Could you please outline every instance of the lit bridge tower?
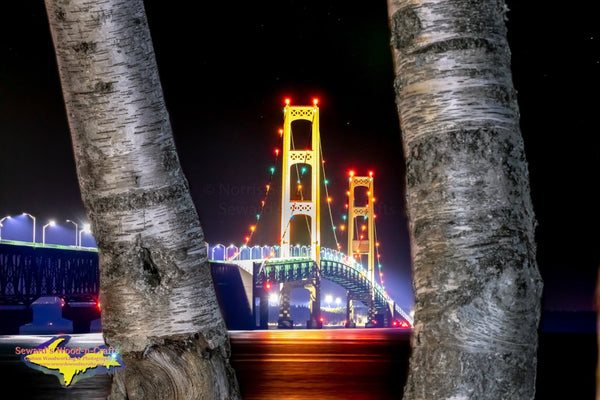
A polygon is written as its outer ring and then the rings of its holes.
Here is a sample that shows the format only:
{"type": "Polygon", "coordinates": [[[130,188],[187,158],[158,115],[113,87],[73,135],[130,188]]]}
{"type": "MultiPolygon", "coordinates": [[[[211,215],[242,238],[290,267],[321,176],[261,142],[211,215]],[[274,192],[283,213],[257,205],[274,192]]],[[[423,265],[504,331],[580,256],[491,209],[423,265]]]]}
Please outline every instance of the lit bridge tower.
{"type": "MultiPolygon", "coordinates": [[[[281,258],[290,257],[291,222],[295,215],[304,215],[310,218],[310,241],[311,257],[314,262],[313,277],[303,282],[293,283],[285,283],[281,285],[280,311],[278,321],[278,327],[283,328],[292,327],[292,321],[290,317],[290,298],[291,290],[296,287],[304,287],[311,292],[311,318],[306,327],[313,328],[321,327],[320,312],[320,251],[321,247],[320,236],[320,172],[321,168],[320,151],[319,110],[317,99],[313,100],[313,106],[290,106],[290,101],[286,98],[284,112],[283,140],[282,151],[282,184],[281,233],[281,258]],[[310,199],[303,198],[292,200],[292,168],[299,164],[309,166],[311,176],[310,193],[310,199]],[[293,149],[292,134],[292,122],[298,120],[305,120],[310,122],[312,126],[310,149],[300,150],[293,149]]],[[[295,181],[293,185],[300,192],[302,188],[297,186],[295,181]]]]}
{"type": "MultiPolygon", "coordinates": [[[[368,321],[366,326],[373,326],[376,312],[375,307],[375,301],[374,286],[375,280],[374,269],[375,255],[374,208],[373,173],[369,171],[369,176],[355,176],[354,171],[350,171],[349,178],[348,229],[348,257],[359,257],[366,254],[368,261],[368,278],[371,282],[368,304],[368,321]],[[355,203],[355,191],[357,187],[367,187],[367,204],[363,206],[357,206],[355,203]],[[367,220],[367,224],[360,224],[360,230],[356,221],[357,216],[367,220]],[[355,231],[357,234],[355,239],[355,231]]],[[[349,292],[347,298],[347,326],[354,326],[355,324],[353,313],[353,300],[349,292]]]]}

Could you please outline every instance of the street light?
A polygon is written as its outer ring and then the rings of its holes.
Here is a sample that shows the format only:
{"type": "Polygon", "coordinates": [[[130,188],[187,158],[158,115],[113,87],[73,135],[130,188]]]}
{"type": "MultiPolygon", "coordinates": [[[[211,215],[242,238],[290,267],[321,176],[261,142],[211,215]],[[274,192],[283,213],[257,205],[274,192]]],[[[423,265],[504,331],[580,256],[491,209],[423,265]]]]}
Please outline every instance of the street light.
{"type": "Polygon", "coordinates": [[[55,221],[52,220],[47,223],[47,224],[43,226],[43,229],[42,234],[43,232],[42,244],[45,245],[45,229],[49,226],[55,226],[55,221]]]}
{"type": "Polygon", "coordinates": [[[79,247],[81,247],[81,241],[82,233],[91,233],[90,228],[90,224],[84,224],[83,227],[83,229],[79,231],[79,247]]]}
{"type": "Polygon", "coordinates": [[[3,227],[2,222],[7,219],[8,219],[12,218],[9,216],[5,216],[7,217],[2,217],[4,218],[0,219],[0,241],[1,239],[1,228],[3,227]]]}
{"type": "Polygon", "coordinates": [[[36,241],[36,218],[30,214],[25,212],[23,212],[22,215],[25,215],[31,217],[33,221],[33,237],[32,241],[35,245],[36,241]]]}
{"type": "Polygon", "coordinates": [[[66,222],[72,223],[75,227],[75,246],[78,246],[78,224],[71,220],[67,219],[66,222]]]}

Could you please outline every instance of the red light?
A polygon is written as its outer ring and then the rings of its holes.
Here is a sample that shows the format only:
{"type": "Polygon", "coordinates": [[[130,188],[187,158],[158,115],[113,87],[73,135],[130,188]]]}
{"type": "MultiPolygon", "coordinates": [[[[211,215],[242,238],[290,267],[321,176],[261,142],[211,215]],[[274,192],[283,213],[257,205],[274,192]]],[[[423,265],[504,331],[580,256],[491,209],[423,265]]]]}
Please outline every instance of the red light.
{"type": "Polygon", "coordinates": [[[317,98],[313,98],[313,105],[316,106],[317,106],[317,105],[319,101],[319,99],[317,98]]]}
{"type": "Polygon", "coordinates": [[[401,327],[404,328],[409,328],[409,326],[408,322],[404,321],[403,320],[400,324],[401,327]]]}
{"type": "Polygon", "coordinates": [[[324,317],[320,317],[319,320],[319,322],[323,323],[324,321],[324,317]]]}
{"type": "Polygon", "coordinates": [[[266,290],[270,290],[272,286],[270,282],[266,282],[265,284],[265,288],[266,290]]]}
{"type": "Polygon", "coordinates": [[[352,177],[354,176],[355,172],[354,170],[350,170],[349,172],[349,176],[352,177]]]}
{"type": "Polygon", "coordinates": [[[369,176],[372,177],[373,177],[373,171],[369,171],[369,176]]]}
{"type": "Polygon", "coordinates": [[[290,103],[290,98],[285,98],[284,102],[285,102],[286,105],[289,105],[290,103]]]}
{"type": "Polygon", "coordinates": [[[392,323],[393,326],[396,327],[399,325],[398,321],[394,320],[392,323]]]}
{"type": "Polygon", "coordinates": [[[99,309],[97,310],[101,310],[101,303],[99,301],[96,303],[96,307],[99,309]]]}
{"type": "Polygon", "coordinates": [[[61,298],[61,307],[64,307],[65,305],[65,300],[61,298]]]}
{"type": "Polygon", "coordinates": [[[276,155],[277,156],[278,156],[280,151],[277,147],[274,151],[276,155]]]}

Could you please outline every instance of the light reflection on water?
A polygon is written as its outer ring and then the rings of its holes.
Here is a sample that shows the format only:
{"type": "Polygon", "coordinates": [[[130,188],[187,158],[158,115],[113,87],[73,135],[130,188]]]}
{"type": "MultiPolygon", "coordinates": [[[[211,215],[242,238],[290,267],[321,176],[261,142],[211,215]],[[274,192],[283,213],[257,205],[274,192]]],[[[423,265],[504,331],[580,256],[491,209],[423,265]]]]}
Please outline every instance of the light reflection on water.
{"type": "MultiPolygon", "coordinates": [[[[405,378],[409,348],[409,331],[398,329],[359,329],[230,331],[232,350],[231,362],[237,374],[244,400],[283,400],[304,399],[335,400],[339,399],[374,400],[400,399],[405,378]]],[[[61,387],[56,377],[28,368],[15,353],[15,346],[34,347],[50,339],[53,335],[14,335],[0,337],[0,377],[20,389],[18,399],[104,399],[108,395],[110,386],[110,375],[102,374],[82,380],[67,389],[61,387]]],[[[67,347],[90,348],[104,344],[101,334],[72,334],[67,347]]]]}

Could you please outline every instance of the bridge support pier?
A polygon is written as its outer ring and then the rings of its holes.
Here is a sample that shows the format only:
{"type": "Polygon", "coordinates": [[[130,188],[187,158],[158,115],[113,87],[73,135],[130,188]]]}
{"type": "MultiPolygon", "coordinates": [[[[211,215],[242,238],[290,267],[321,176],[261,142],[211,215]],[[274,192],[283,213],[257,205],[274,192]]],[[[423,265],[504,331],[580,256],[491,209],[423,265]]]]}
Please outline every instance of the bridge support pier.
{"type": "Polygon", "coordinates": [[[346,315],[346,320],[345,327],[348,328],[355,328],[356,326],[356,319],[354,311],[354,298],[353,300],[351,294],[348,290],[347,293],[346,315]]]}
{"type": "Polygon", "coordinates": [[[304,287],[310,291],[311,304],[310,302],[310,320],[307,321],[307,329],[321,329],[323,326],[323,320],[321,317],[321,305],[320,282],[318,278],[314,278],[312,282],[304,287]]]}
{"type": "Polygon", "coordinates": [[[278,328],[283,329],[288,329],[293,328],[293,321],[291,318],[290,306],[291,300],[291,292],[295,286],[287,282],[280,285],[279,309],[278,322],[278,328]]]}
{"type": "Polygon", "coordinates": [[[261,266],[261,263],[254,262],[253,265],[253,298],[252,302],[253,322],[255,327],[262,330],[268,329],[268,323],[269,307],[268,298],[269,294],[262,281],[258,282],[256,281],[256,277],[258,277],[261,266]]]}

